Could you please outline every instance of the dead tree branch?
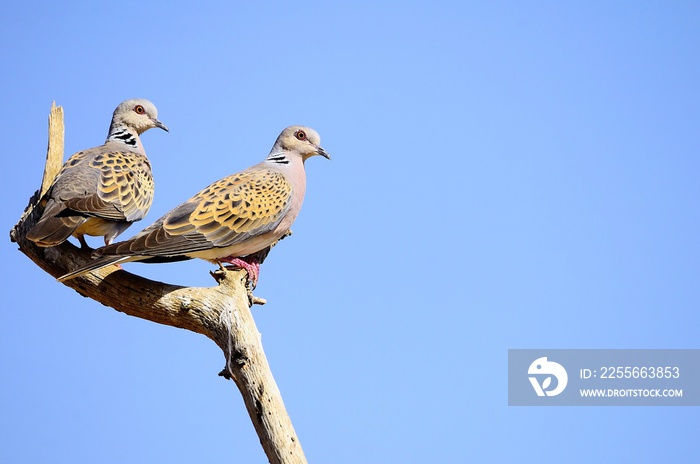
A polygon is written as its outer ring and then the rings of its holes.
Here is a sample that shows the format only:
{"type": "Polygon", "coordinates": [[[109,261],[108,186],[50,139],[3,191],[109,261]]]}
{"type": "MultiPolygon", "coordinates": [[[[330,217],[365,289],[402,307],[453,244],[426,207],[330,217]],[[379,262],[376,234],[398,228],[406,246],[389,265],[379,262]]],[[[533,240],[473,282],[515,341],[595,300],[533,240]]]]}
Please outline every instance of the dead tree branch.
{"type": "MultiPolygon", "coordinates": [[[[212,274],[218,282],[218,286],[207,288],[183,287],[154,281],[131,274],[113,265],[63,283],[84,296],[129,315],[202,334],[214,341],[224,352],[227,366],[220,375],[233,380],[238,387],[267,457],[272,464],[306,463],[306,459],[287,412],[263,350],[261,339],[250,310],[244,271],[221,270],[212,274]]],[[[49,119],[49,141],[45,171],[40,190],[33,195],[25,212],[10,233],[11,240],[19,245],[19,250],[50,275],[58,277],[84,264],[90,259],[89,252],[84,251],[67,242],[57,247],[41,248],[25,238],[26,233],[37,221],[43,208],[41,197],[46,192],[63,164],[63,111],[53,103],[49,119]]]]}

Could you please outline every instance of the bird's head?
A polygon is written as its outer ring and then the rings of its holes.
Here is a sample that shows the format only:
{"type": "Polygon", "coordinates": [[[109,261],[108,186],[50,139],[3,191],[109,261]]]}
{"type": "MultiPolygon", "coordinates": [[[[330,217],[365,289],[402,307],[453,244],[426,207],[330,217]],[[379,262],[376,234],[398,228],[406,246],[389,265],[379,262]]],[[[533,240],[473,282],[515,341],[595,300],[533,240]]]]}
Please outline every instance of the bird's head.
{"type": "Polygon", "coordinates": [[[148,100],[142,99],[131,99],[123,102],[115,109],[112,121],[112,126],[124,125],[134,129],[139,135],[151,128],[159,128],[169,132],[169,129],[160,121],[157,118],[158,111],[154,104],[148,100]]]}
{"type": "Polygon", "coordinates": [[[301,126],[290,126],[283,130],[279,136],[275,144],[275,148],[279,148],[285,151],[289,151],[298,153],[304,161],[310,157],[317,155],[323,156],[327,159],[331,158],[329,154],[321,147],[319,134],[312,128],[301,126]]]}

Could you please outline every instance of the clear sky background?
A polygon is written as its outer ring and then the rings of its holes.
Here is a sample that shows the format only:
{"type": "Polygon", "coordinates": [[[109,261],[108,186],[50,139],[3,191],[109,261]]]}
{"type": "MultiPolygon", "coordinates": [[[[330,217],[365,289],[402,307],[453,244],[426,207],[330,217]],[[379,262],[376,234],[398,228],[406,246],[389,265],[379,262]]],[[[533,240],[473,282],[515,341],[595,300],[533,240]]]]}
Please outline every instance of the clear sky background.
{"type": "MultiPolygon", "coordinates": [[[[239,2],[26,2],[4,2],[0,9],[2,203],[4,288],[0,332],[0,463],[122,463],[267,462],[235,385],[216,376],[225,363],[219,348],[203,336],[129,317],[82,297],[44,273],[10,243],[7,235],[40,182],[45,156],[48,112],[53,99],[66,110],[66,155],[104,142],[112,111],[124,98],[152,99],[171,132],[149,131],[141,138],[153,164],[158,189],[150,215],[121,236],[126,239],[211,182],[263,160],[282,128],[299,123],[316,128],[333,160],[309,159],[307,197],[291,238],[279,244],[263,266],[257,293],[270,303],[253,309],[268,358],[308,459],[312,463],[597,462],[694,462],[700,448],[697,432],[700,410],[692,407],[508,407],[507,402],[507,350],[511,348],[697,348],[700,323],[700,5],[696,2],[239,2]]],[[[214,285],[202,261],[165,265],[127,264],[129,271],[168,282],[186,285],[214,285]]]]}

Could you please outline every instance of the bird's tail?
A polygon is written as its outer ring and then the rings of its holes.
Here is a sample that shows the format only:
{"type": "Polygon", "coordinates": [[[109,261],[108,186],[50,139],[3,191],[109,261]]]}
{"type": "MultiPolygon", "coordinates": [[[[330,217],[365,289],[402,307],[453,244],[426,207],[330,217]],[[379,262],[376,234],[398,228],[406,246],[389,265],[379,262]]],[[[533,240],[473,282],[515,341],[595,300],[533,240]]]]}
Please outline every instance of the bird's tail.
{"type": "Polygon", "coordinates": [[[57,246],[66,241],[73,233],[80,224],[85,221],[85,218],[69,217],[48,217],[42,219],[28,231],[26,238],[37,244],[38,246],[45,247],[57,246]]]}
{"type": "Polygon", "coordinates": [[[126,262],[138,260],[140,257],[126,256],[106,255],[98,258],[91,261],[87,264],[73,271],[62,276],[57,279],[60,282],[64,282],[92,271],[94,271],[113,264],[118,264],[126,262]]]}

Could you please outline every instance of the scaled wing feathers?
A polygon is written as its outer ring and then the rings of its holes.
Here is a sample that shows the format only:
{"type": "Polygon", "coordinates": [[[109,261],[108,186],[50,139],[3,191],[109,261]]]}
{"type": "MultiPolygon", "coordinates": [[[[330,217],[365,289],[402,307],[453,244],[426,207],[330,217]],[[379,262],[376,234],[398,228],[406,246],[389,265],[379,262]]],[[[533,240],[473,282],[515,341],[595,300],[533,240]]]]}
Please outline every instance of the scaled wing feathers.
{"type": "Polygon", "coordinates": [[[217,247],[228,247],[239,243],[252,236],[260,235],[273,230],[277,226],[291,206],[292,191],[291,184],[280,172],[262,168],[248,170],[225,178],[211,185],[186,202],[174,209],[130,240],[105,247],[100,250],[104,254],[110,254],[150,256],[176,256],[217,247]]]}
{"type": "Polygon", "coordinates": [[[64,168],[65,172],[59,178],[53,189],[58,200],[63,202],[67,209],[82,213],[87,216],[95,216],[110,220],[134,222],[143,218],[148,211],[152,202],[154,185],[149,162],[146,157],[138,153],[115,150],[93,155],[84,151],[74,156],[64,168]]]}

